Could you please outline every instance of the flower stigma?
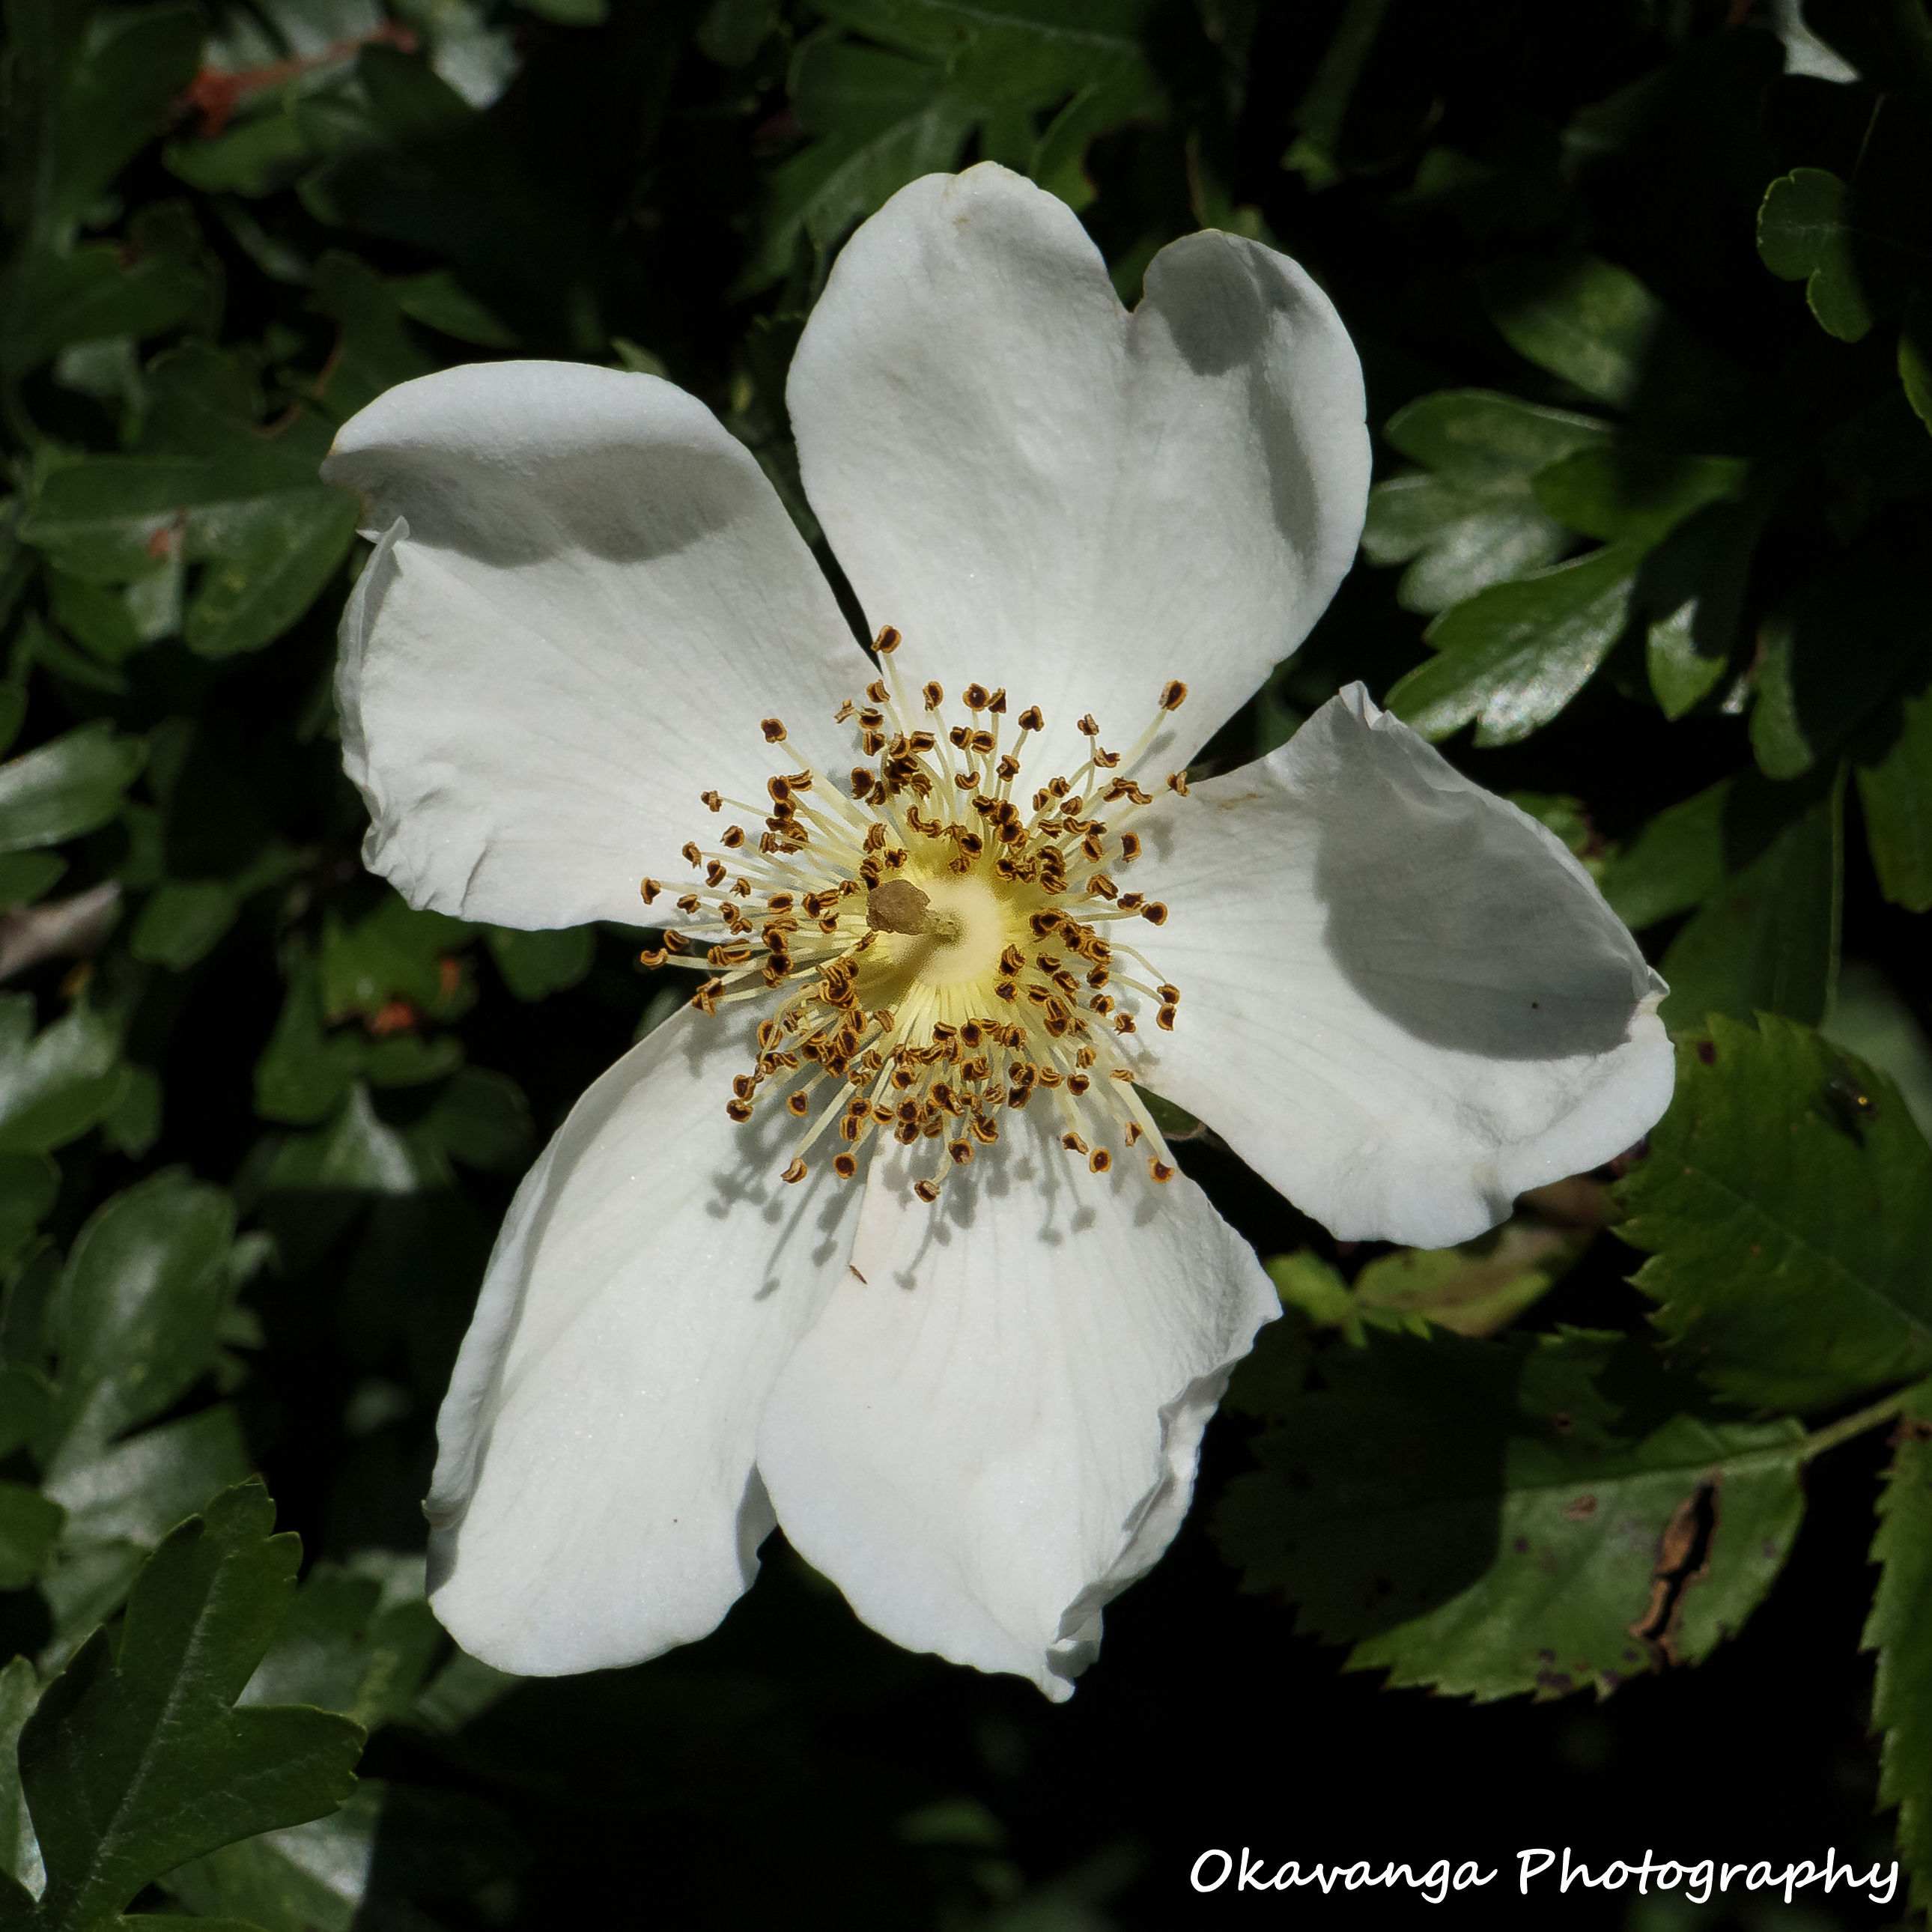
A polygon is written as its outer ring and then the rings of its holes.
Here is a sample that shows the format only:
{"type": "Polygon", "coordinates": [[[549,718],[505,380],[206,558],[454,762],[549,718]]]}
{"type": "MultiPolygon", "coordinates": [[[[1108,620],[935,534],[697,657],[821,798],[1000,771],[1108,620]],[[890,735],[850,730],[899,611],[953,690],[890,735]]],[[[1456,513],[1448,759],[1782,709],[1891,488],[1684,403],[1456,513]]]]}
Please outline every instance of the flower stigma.
{"type": "MultiPolygon", "coordinates": [[[[1006,746],[1007,694],[973,683],[961,694],[967,722],[948,726],[939,684],[909,692],[892,661],[901,634],[887,626],[874,643],[885,676],[836,715],[854,727],[862,754],[843,791],[811,768],[772,776],[763,805],[702,794],[707,809],[762,820],[756,832],[730,822],[710,846],[687,843],[682,854],[700,880],[674,902],[691,926],[670,928],[642,962],[710,969],[692,1003],[708,1016],[746,1000],[770,1001],[752,1070],[734,1078],[727,1113],[742,1124],[760,1107],[779,1107],[802,1124],[783,1178],[802,1180],[814,1150],[830,1137],[834,1174],[853,1179],[872,1136],[934,1144],[929,1172],[913,1184],[922,1201],[935,1201],[946,1174],[998,1139],[1001,1112],[1043,1104],[1058,1113],[1061,1145],[1097,1175],[1142,1142],[1152,1178],[1167,1182],[1176,1169],[1127,1058],[1143,1001],[1171,1032],[1181,995],[1120,933],[1132,921],[1163,924],[1167,908],[1115,880],[1142,849],[1128,821],[1155,798],[1129,775],[1187,692],[1178,680],[1162,688],[1154,718],[1128,754],[1102,749],[1090,715],[1078,724],[1090,748],[1083,764],[1034,790],[1028,809],[1014,800],[1025,740],[1046,724],[1037,708],[1020,712],[1006,746]]],[[[767,744],[787,741],[782,720],[762,724],[767,744]]],[[[646,906],[668,889],[647,878],[640,888],[646,906]]],[[[1185,774],[1174,772],[1166,788],[1186,796],[1185,774]]]]}

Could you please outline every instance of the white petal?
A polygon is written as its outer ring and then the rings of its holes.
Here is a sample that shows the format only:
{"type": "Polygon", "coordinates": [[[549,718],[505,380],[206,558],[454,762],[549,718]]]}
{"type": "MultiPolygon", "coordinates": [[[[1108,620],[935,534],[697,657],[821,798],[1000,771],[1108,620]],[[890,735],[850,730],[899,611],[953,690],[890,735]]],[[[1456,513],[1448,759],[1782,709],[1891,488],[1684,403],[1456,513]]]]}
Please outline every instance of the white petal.
{"type": "Polygon", "coordinates": [[[875,1169],[866,1220],[888,1185],[899,1213],[896,1244],[868,1224],[865,1281],[848,1272],[775,1384],[758,1438],[759,1467],[788,1537],[806,1558],[839,1585],[860,1618],[893,1641],[985,1669],[1022,1673],[1058,1700],[1098,1648],[1102,1605],[1159,1558],[1187,1508],[1200,1436],[1234,1362],[1279,1305],[1252,1252],[1184,1176],[1157,1189],[1138,1166],[1096,1179],[1031,1115],[1010,1117],[998,1143],[949,1179],[936,1211],[907,1198],[896,1155],[890,1178],[875,1169]]]}
{"type": "Polygon", "coordinates": [[[636,1662],[712,1629],[756,1573],[755,1550],[773,1520],[753,1466],[756,1422],[772,1379],[845,1262],[856,1202],[829,1176],[789,1188],[777,1179],[784,1158],[755,1124],[734,1127],[724,1114],[730,1076],[751,1061],[749,1034],[686,1011],[658,1028],[589,1090],[520,1188],[504,1226],[439,1420],[440,1453],[430,1498],[432,1602],[445,1624],[472,1654],[520,1675],[550,1675],[636,1662]]]}
{"type": "Polygon", "coordinates": [[[657,379],[571,364],[514,363],[464,366],[392,388],[343,427],[324,475],[363,494],[371,534],[383,534],[344,615],[338,686],[346,764],[373,817],[364,857],[416,905],[509,925],[546,927],[607,918],[638,922],[640,877],[675,870],[680,846],[712,824],[698,799],[707,788],[756,802],[769,776],[815,748],[836,760],[846,748],[830,716],[868,674],[823,578],[751,454],[695,400],[657,379]],[[777,716],[797,741],[784,750],[766,745],[759,720],[777,716]]]}
{"type": "Polygon", "coordinates": [[[1171,244],[1147,271],[1145,298],[1130,319],[1116,298],[1101,256],[1064,202],[994,164],[927,177],[902,190],[847,244],[803,334],[788,392],[808,494],[872,622],[900,628],[916,678],[1007,686],[1014,710],[1036,703],[1047,714],[1043,776],[1077,746],[1073,721],[1091,710],[1115,750],[1138,735],[1168,679],[1186,680],[1192,694],[1156,756],[1181,764],[1307,633],[1351,562],[1362,523],[1370,460],[1358,361],[1331,304],[1294,263],[1258,244],[1210,231],[1171,244]]]}
{"type": "Polygon", "coordinates": [[[1462,776],[1399,720],[1375,708],[1358,684],[1330,702],[1271,757],[1156,806],[1135,821],[1150,847],[1132,884],[1169,905],[1169,921],[1143,948],[1183,994],[1175,1032],[1150,1037],[1150,1084],[1219,1130],[1253,1168],[1338,1236],[1439,1246],[1470,1238],[1505,1216],[1523,1190],[1604,1162],[1637,1141],[1669,1104],[1672,1053],[1655,1008],[1666,989],[1581,866],[1546,829],[1462,776]]]}

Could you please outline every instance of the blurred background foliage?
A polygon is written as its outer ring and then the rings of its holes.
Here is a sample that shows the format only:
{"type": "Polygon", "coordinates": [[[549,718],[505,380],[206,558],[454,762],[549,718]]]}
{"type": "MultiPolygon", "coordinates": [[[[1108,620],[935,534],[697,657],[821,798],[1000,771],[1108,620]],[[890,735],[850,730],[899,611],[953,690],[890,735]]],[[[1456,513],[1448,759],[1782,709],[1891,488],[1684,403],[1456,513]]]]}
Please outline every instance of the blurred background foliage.
{"type": "MultiPolygon", "coordinates": [[[[6,0],[0,503],[0,1924],[82,1929],[184,1913],[275,1932],[554,1926],[661,1912],[687,1922],[1040,1929],[1162,1926],[1199,1909],[1185,1874],[1202,1847],[1506,1864],[1521,1844],[1666,1856],[1904,1857],[1919,1906],[1932,1891],[1932,27],[1906,0],[6,0]],[[797,334],[844,238],[908,179],[980,158],[1029,173],[1082,214],[1128,303],[1161,245],[1211,225],[1288,249],[1328,287],[1362,350],[1378,445],[1363,562],[1308,644],[1209,747],[1198,770],[1268,752],[1353,678],[1566,841],[1669,976],[1682,1076],[1646,1155],[1538,1192],[1493,1236],[1443,1254],[1336,1245],[1200,1134],[1182,1157],[1270,1262],[1285,1304],[1208,1439],[1198,1510],[1162,1568],[1113,1607],[1106,1654],[1070,1706],[890,1648],[784,1548],[713,1639],[632,1672],[519,1684],[454,1652],[422,1602],[422,1517],[436,1402],[510,1190],[578,1092],[676,1000],[620,927],[522,934],[412,912],[359,868],[360,803],[341,776],[330,686],[335,616],[361,558],[352,502],[316,476],[335,424],[391,384],[464,359],[560,356],[670,376],[704,398],[756,454],[830,569],[789,445],[782,384],[797,334]]],[[[1634,1928],[1872,1923],[1843,1894],[1794,1907],[1573,1895],[1565,1920],[1634,1928]]]]}

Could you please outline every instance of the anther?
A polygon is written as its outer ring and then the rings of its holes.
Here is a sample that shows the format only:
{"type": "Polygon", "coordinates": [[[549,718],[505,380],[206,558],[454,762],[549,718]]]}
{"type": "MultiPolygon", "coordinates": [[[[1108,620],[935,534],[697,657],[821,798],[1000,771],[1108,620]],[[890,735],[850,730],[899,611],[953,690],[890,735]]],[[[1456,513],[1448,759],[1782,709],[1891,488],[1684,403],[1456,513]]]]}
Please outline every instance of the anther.
{"type": "Polygon", "coordinates": [[[1185,700],[1188,694],[1188,687],[1184,682],[1175,679],[1165,685],[1161,692],[1159,701],[1161,710],[1170,712],[1178,710],[1185,700]]]}
{"type": "Polygon", "coordinates": [[[889,625],[882,627],[874,640],[874,648],[880,656],[889,656],[898,647],[901,641],[901,633],[893,626],[889,625]]]}
{"type": "Polygon", "coordinates": [[[944,694],[943,687],[935,681],[926,682],[922,689],[922,694],[926,710],[937,712],[943,704],[944,694]]]}
{"type": "Polygon", "coordinates": [[[659,883],[647,877],[641,881],[640,890],[643,902],[647,905],[652,904],[663,890],[659,883]]]}
{"type": "Polygon", "coordinates": [[[802,1157],[795,1157],[784,1171],[782,1178],[787,1183],[795,1184],[802,1179],[808,1172],[807,1165],[802,1157]]]}

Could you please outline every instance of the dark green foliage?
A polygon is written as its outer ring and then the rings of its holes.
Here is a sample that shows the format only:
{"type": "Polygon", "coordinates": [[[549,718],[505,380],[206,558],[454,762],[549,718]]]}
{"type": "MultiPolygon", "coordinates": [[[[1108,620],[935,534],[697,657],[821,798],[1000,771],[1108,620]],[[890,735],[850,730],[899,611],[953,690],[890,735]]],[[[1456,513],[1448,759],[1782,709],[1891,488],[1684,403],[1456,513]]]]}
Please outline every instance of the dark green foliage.
{"type": "Polygon", "coordinates": [[[232,1840],[325,1814],[349,1796],[364,1735],[359,1724],[321,1711],[280,1706],[236,1708],[236,1700],[286,1611],[300,1551],[296,1538],[272,1535],[273,1506],[257,1482],[226,1492],[166,1539],[140,1575],[118,1633],[98,1632],[44,1692],[20,1738],[20,1778],[47,1876],[38,1904],[18,1886],[0,1892],[0,1923],[82,1932],[111,1924],[145,1883],[190,1858],[232,1840]]]}
{"type": "Polygon", "coordinates": [[[1755,1029],[1718,1018],[1681,1047],[1676,1099],[1651,1137],[1649,1157],[1623,1183],[1622,1238],[1652,1253],[1636,1283],[1660,1304],[1657,1319],[1676,1360],[1735,1400],[1794,1408],[1816,1408],[1924,1373],[1932,1364],[1932,1153],[1890,1080],[1834,1048],[1807,1029],[1765,1016],[1755,1029]]]}
{"type": "Polygon", "coordinates": [[[1393,1684],[1423,1684],[1482,1700],[1522,1693],[1557,1696],[1586,1684],[1606,1696],[1628,1676],[1670,1662],[1696,1662],[1744,1622],[1780,1568],[1803,1510],[1797,1474],[1803,1435],[1796,1424],[1740,1424],[1686,1409],[1639,1342],[1581,1330],[1496,1342],[1387,1334],[1370,1327],[1359,1346],[1322,1356],[1323,1390],[1270,1403],[1270,1426],[1254,1442],[1260,1470],[1236,1479],[1215,1517],[1216,1535],[1250,1590],[1276,1592],[1302,1606],[1297,1628],[1353,1645],[1349,1667],[1385,1669],[1393,1684]],[[1700,1507],[1715,1520],[1700,1544],[1695,1528],[1700,1507]]]}
{"type": "Polygon", "coordinates": [[[1884,1732],[1881,1796],[1883,1803],[1899,1804],[1900,1851],[1911,1876],[1912,1900],[1922,1909],[1932,1903],[1932,1385],[1922,1384],[1911,1391],[1893,1436],[1894,1454],[1880,1506],[1881,1523],[1872,1549],[1873,1560],[1883,1566],[1863,1640],[1864,1647],[1879,1654],[1873,1699],[1873,1724],[1884,1732]]]}

